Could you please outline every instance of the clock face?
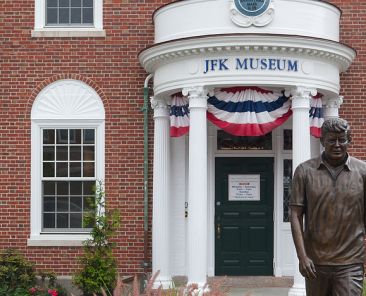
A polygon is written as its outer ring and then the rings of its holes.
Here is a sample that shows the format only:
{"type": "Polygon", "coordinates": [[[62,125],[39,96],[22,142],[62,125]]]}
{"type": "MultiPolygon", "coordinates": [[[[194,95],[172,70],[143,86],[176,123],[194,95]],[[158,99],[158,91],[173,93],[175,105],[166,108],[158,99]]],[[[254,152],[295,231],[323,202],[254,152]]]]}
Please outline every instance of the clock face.
{"type": "Polygon", "coordinates": [[[235,4],[237,9],[243,14],[247,16],[257,16],[265,12],[268,7],[271,0],[235,0],[235,4]]]}

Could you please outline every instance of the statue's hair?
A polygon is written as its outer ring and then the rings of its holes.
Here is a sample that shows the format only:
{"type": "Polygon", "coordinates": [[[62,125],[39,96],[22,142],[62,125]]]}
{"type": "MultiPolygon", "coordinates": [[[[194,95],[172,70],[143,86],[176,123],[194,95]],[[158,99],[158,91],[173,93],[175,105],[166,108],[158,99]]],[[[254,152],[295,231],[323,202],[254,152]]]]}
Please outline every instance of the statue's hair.
{"type": "Polygon", "coordinates": [[[341,118],[332,118],[325,120],[321,128],[321,134],[323,139],[328,133],[341,133],[345,132],[347,133],[347,137],[350,138],[350,134],[351,132],[350,127],[347,121],[341,118]]]}

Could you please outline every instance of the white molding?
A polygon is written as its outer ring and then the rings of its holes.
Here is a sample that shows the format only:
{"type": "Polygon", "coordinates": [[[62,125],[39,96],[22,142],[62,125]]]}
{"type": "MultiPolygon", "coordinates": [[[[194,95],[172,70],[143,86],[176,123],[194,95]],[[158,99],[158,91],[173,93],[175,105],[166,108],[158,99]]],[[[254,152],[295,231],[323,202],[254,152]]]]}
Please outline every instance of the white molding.
{"type": "Polygon", "coordinates": [[[33,246],[31,247],[40,246],[59,246],[78,247],[83,245],[83,241],[91,237],[88,235],[75,235],[55,234],[57,235],[52,234],[50,235],[35,235],[30,237],[27,241],[27,246],[33,246]]]}
{"type": "Polygon", "coordinates": [[[104,180],[105,170],[104,166],[105,162],[105,115],[103,103],[99,96],[92,88],[81,81],[67,79],[65,80],[58,80],[44,88],[38,95],[33,104],[31,115],[31,233],[28,242],[28,246],[80,246],[82,241],[88,238],[88,234],[76,234],[70,233],[69,235],[64,233],[42,234],[41,215],[42,211],[41,188],[41,128],[96,128],[96,179],[104,180]]]}
{"type": "Polygon", "coordinates": [[[71,28],[73,29],[67,28],[44,28],[42,29],[35,29],[31,31],[31,37],[41,38],[48,38],[69,37],[106,37],[106,33],[105,30],[100,30],[92,28],[71,28]]]}
{"type": "Polygon", "coordinates": [[[47,0],[34,0],[35,2],[34,28],[31,32],[31,37],[103,37],[106,35],[103,29],[103,0],[94,0],[94,26],[86,27],[74,27],[70,26],[64,27],[49,27],[45,25],[46,18],[45,11],[46,11],[45,2],[47,0]]]}

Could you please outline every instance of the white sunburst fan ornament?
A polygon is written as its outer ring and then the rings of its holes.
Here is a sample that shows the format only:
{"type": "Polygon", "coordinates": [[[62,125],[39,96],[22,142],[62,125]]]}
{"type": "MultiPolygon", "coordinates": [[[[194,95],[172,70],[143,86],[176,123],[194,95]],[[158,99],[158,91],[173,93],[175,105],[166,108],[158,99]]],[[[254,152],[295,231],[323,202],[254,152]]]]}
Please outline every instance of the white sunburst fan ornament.
{"type": "Polygon", "coordinates": [[[65,79],[54,82],[43,89],[38,95],[33,105],[32,112],[32,119],[91,119],[89,118],[98,119],[104,119],[105,117],[103,103],[99,96],[93,88],[81,81],[70,79],[65,79]]]}

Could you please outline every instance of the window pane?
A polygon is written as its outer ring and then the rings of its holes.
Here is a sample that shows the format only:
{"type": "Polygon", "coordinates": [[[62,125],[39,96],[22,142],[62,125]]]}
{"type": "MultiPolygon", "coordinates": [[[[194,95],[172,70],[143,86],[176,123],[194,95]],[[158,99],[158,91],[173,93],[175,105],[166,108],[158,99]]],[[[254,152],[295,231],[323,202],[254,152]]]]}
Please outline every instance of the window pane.
{"type": "Polygon", "coordinates": [[[93,22],[93,8],[83,8],[83,22],[81,23],[86,24],[92,24],[93,22]]]}
{"type": "MultiPolygon", "coordinates": [[[[69,22],[69,8],[60,8],[59,11],[59,24],[69,24],[70,20],[69,22]]],[[[61,142],[59,143],[67,143],[67,138],[66,136],[66,140],[64,140],[61,142]]]]}
{"type": "Polygon", "coordinates": [[[57,214],[57,228],[68,228],[69,226],[68,220],[69,216],[69,214],[65,213],[61,213],[63,214],[57,214]]]}
{"type": "Polygon", "coordinates": [[[82,214],[80,213],[71,213],[70,216],[70,228],[82,228],[82,214]]]}
{"type": "Polygon", "coordinates": [[[83,7],[93,7],[93,0],[83,0],[83,7]]]}
{"type": "Polygon", "coordinates": [[[63,195],[67,195],[69,194],[68,187],[68,182],[57,182],[57,194],[58,196],[63,195]]]}
{"type": "Polygon", "coordinates": [[[71,7],[81,7],[81,0],[71,0],[71,7]]]}
{"type": "Polygon", "coordinates": [[[84,146],[83,153],[83,160],[89,160],[93,161],[94,159],[94,146],[84,146]]]}
{"type": "Polygon", "coordinates": [[[82,193],[82,182],[70,182],[70,195],[81,195],[82,193]]]}
{"type": "Polygon", "coordinates": [[[44,162],[43,165],[43,177],[54,177],[54,163],[52,162],[44,162]]]}
{"type": "Polygon", "coordinates": [[[43,183],[43,194],[46,195],[55,195],[55,182],[50,181],[46,181],[44,182],[43,183]]]}
{"type": "Polygon", "coordinates": [[[69,198],[67,197],[58,197],[57,200],[57,212],[68,212],[69,210],[69,198]]]}
{"type": "Polygon", "coordinates": [[[49,161],[50,160],[54,160],[55,156],[54,146],[53,148],[53,146],[49,147],[51,146],[44,146],[43,149],[43,160],[49,161]]]}
{"type": "Polygon", "coordinates": [[[56,177],[67,177],[68,175],[68,163],[56,163],[56,177]]]}
{"type": "Polygon", "coordinates": [[[84,162],[83,165],[83,176],[86,177],[94,177],[94,162],[84,162]]]}
{"type": "Polygon", "coordinates": [[[84,130],[83,135],[84,133],[84,139],[83,137],[84,144],[94,144],[95,138],[94,132],[96,132],[92,129],[86,129],[88,130],[84,130]]]}
{"type": "MultiPolygon", "coordinates": [[[[81,144],[81,130],[77,129],[77,130],[72,129],[74,130],[70,130],[70,144],[81,144]]],[[[80,12],[81,14],[81,11],[80,12]]]]}
{"type": "Polygon", "coordinates": [[[64,160],[68,160],[68,146],[57,146],[56,149],[56,159],[57,161],[64,160]]]}
{"type": "Polygon", "coordinates": [[[76,24],[74,23],[79,24],[81,23],[81,8],[72,8],[71,11],[71,23],[76,24]]]}
{"type": "Polygon", "coordinates": [[[54,212],[55,210],[55,198],[53,197],[44,197],[44,201],[43,208],[45,212],[54,212]]]}
{"type": "Polygon", "coordinates": [[[70,148],[70,160],[81,160],[81,147],[75,146],[76,147],[72,146],[70,148]]]}
{"type": "Polygon", "coordinates": [[[55,214],[51,213],[46,213],[44,214],[43,215],[43,227],[46,228],[55,228],[55,214]]]}
{"type": "Polygon", "coordinates": [[[47,8],[47,13],[46,24],[57,24],[58,22],[58,9],[56,8],[49,8],[48,10],[47,8]]]}
{"type": "Polygon", "coordinates": [[[70,163],[70,177],[81,177],[81,162],[72,162],[74,163],[70,163]]]}
{"type": "Polygon", "coordinates": [[[95,191],[95,182],[93,181],[89,181],[87,182],[83,182],[83,194],[86,195],[94,195],[95,191]]]}
{"type": "Polygon", "coordinates": [[[82,197],[71,197],[70,200],[70,211],[73,212],[82,212],[83,208],[82,210],[82,197]]]}
{"type": "Polygon", "coordinates": [[[89,197],[84,197],[83,208],[84,211],[91,211],[94,207],[94,196],[87,196],[89,197]]]}
{"type": "Polygon", "coordinates": [[[64,130],[63,128],[63,130],[59,129],[58,131],[57,129],[57,144],[68,144],[68,130],[64,130]]]}
{"type": "Polygon", "coordinates": [[[55,142],[55,132],[52,128],[52,130],[46,129],[48,130],[43,130],[43,144],[54,144],[55,142]]]}
{"type": "Polygon", "coordinates": [[[283,135],[284,139],[283,148],[285,150],[292,150],[292,130],[287,129],[283,131],[283,135]]]}
{"type": "MultiPolygon", "coordinates": [[[[85,228],[89,228],[93,227],[93,224],[95,223],[95,219],[94,221],[90,221],[90,223],[84,224],[85,219],[83,222],[84,225],[82,226],[85,228]]],[[[83,217],[86,217],[86,215],[91,215],[88,213],[83,215],[85,216],[83,217]]]]}
{"type": "Polygon", "coordinates": [[[68,0],[59,0],[59,6],[62,7],[69,7],[70,5],[70,1],[68,0]]]}
{"type": "Polygon", "coordinates": [[[48,9],[50,7],[57,7],[57,0],[47,0],[47,5],[48,9]]]}

